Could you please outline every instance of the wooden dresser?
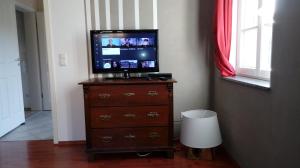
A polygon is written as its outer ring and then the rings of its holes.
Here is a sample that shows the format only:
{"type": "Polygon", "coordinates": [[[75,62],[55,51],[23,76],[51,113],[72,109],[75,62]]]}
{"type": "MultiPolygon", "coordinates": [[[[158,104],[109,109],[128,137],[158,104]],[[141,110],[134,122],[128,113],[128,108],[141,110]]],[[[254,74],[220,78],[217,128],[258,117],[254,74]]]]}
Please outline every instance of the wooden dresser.
{"type": "Polygon", "coordinates": [[[84,93],[85,113],[86,131],[86,146],[90,161],[94,159],[95,154],[100,153],[135,152],[144,152],[165,151],[168,157],[173,158],[173,83],[177,82],[173,80],[164,81],[160,80],[132,79],[125,80],[119,79],[110,80],[104,79],[92,79],[79,83],[83,85],[84,93]]]}

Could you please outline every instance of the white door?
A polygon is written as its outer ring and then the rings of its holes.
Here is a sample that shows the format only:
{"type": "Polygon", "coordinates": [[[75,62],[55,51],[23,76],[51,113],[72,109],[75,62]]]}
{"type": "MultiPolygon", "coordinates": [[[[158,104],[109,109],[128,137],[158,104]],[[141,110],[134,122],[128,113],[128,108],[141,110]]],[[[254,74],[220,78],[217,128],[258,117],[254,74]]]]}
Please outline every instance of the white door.
{"type": "Polygon", "coordinates": [[[39,46],[40,65],[41,75],[42,93],[43,95],[43,110],[51,110],[51,98],[50,89],[49,72],[47,52],[46,39],[45,27],[44,14],[43,12],[38,12],[36,13],[37,23],[38,36],[39,46]]]}
{"type": "Polygon", "coordinates": [[[10,0],[0,0],[0,64],[0,137],[12,130],[21,124],[25,122],[24,111],[22,88],[21,75],[19,57],[19,53],[17,31],[15,8],[14,1],[10,0]]]}

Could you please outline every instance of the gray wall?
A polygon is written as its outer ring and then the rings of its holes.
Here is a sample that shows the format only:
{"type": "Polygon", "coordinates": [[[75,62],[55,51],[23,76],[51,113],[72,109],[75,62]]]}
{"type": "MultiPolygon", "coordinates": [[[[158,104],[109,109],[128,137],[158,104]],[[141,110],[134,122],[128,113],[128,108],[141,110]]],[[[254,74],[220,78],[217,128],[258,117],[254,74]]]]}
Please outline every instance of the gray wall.
{"type": "Polygon", "coordinates": [[[218,113],[225,146],[235,160],[239,163],[241,167],[248,168],[270,167],[274,168],[289,167],[300,167],[300,136],[299,132],[300,126],[300,111],[299,102],[300,98],[299,94],[300,80],[300,59],[299,55],[300,33],[300,22],[299,18],[300,12],[299,8],[300,4],[300,0],[277,0],[277,6],[274,29],[273,40],[271,86],[271,91],[266,91],[254,88],[239,85],[222,79],[216,74],[214,85],[214,94],[213,102],[214,108],[218,113]]]}

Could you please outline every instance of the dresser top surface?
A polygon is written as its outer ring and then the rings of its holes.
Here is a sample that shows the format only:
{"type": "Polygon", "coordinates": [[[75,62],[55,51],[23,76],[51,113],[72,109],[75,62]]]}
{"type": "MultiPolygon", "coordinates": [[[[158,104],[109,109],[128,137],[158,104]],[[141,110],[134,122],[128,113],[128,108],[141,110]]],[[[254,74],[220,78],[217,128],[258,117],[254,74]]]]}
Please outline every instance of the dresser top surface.
{"type": "Polygon", "coordinates": [[[97,78],[93,78],[79,83],[81,85],[106,85],[123,84],[129,84],[127,85],[134,84],[161,84],[172,83],[176,83],[177,81],[173,79],[167,80],[151,79],[151,80],[144,78],[137,78],[121,79],[115,78],[117,79],[113,79],[97,78]]]}

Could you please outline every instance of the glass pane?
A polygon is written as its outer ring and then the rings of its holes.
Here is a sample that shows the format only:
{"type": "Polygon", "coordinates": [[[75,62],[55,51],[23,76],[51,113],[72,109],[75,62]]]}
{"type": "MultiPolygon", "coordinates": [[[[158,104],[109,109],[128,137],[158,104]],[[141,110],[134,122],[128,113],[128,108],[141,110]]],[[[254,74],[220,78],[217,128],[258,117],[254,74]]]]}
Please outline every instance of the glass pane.
{"type": "Polygon", "coordinates": [[[271,61],[272,43],[272,26],[263,26],[262,28],[261,45],[261,54],[260,52],[261,59],[260,64],[261,70],[270,71],[271,69],[271,61]]]}
{"type": "Polygon", "coordinates": [[[242,7],[241,11],[242,17],[241,22],[242,20],[242,29],[244,29],[256,26],[258,25],[258,12],[259,4],[258,0],[242,0],[242,7]]]}
{"type": "Polygon", "coordinates": [[[242,37],[241,35],[240,44],[241,44],[240,51],[240,61],[239,59],[240,64],[240,68],[243,68],[256,69],[256,65],[257,47],[257,29],[252,29],[241,33],[242,37]]]}
{"type": "Polygon", "coordinates": [[[264,24],[270,25],[273,24],[274,21],[273,16],[274,18],[275,6],[275,0],[262,0],[262,7],[259,12],[259,14],[262,18],[263,25],[264,24]]]}

